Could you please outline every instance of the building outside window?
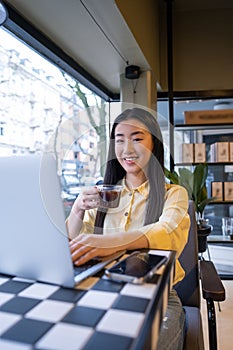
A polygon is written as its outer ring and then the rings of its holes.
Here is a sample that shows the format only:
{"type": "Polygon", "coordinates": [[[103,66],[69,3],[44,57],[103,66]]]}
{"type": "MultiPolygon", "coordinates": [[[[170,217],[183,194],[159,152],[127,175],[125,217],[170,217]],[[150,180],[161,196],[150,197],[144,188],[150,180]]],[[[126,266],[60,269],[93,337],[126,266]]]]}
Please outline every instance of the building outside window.
{"type": "Polygon", "coordinates": [[[48,150],[53,151],[58,160],[58,168],[63,184],[64,195],[73,200],[77,194],[79,187],[88,183],[92,183],[101,176],[103,171],[101,167],[106,156],[106,142],[109,120],[107,104],[99,97],[59,69],[6,30],[1,28],[0,33],[0,157],[9,156],[19,156],[31,154],[39,154],[48,150]],[[85,95],[87,103],[85,107],[80,98],[80,94],[85,95]]]}

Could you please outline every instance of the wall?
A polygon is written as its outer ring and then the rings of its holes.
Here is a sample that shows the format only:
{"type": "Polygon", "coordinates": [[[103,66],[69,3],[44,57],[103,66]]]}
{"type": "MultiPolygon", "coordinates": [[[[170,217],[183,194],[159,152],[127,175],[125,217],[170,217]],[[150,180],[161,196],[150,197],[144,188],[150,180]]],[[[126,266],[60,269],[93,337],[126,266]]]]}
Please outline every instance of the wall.
{"type": "Polygon", "coordinates": [[[115,0],[117,6],[125,19],[137,42],[145,56],[151,68],[151,78],[152,78],[150,91],[151,95],[148,99],[155,101],[157,93],[156,86],[156,82],[160,82],[160,70],[159,47],[158,2],[157,0],[143,0],[145,1],[137,0],[115,0]]]}
{"type": "Polygon", "coordinates": [[[233,8],[226,9],[181,11],[174,11],[174,90],[210,90],[233,89],[233,71],[232,67],[233,49],[233,8]]]}
{"type": "MultiPolygon", "coordinates": [[[[220,3],[208,1],[197,5],[195,1],[191,1],[186,5],[180,0],[174,0],[173,5],[173,59],[174,91],[213,90],[233,89],[233,71],[232,67],[233,49],[233,8],[232,3],[227,0],[222,0],[220,3]]],[[[155,74],[155,78],[163,91],[167,91],[167,57],[166,53],[167,49],[166,26],[166,4],[165,0],[147,0],[143,1],[137,0],[116,0],[116,3],[155,74]]]]}
{"type": "MultiPolygon", "coordinates": [[[[233,46],[233,42],[232,38],[233,34],[233,2],[228,0],[216,1],[206,1],[202,3],[190,0],[186,2],[182,0],[173,0],[173,6],[173,87],[175,91],[224,90],[233,89],[233,72],[232,68],[233,46]]],[[[167,91],[167,63],[166,12],[166,4],[165,0],[160,0],[160,46],[160,84],[163,91],[167,91]]]]}
{"type": "MultiPolygon", "coordinates": [[[[139,83],[137,87],[138,92],[137,95],[132,96],[132,89],[128,87],[129,83],[121,76],[121,96],[124,102],[125,99],[129,102],[141,104],[153,109],[156,109],[157,90],[160,80],[159,38],[158,1],[156,0],[144,0],[143,2],[140,0],[115,0],[116,3],[119,9],[136,40],[151,68],[151,72],[147,72],[143,73],[139,80],[143,80],[142,84],[139,83]],[[143,98],[142,94],[146,95],[143,98]]],[[[132,82],[130,82],[131,87],[132,82]]]]}

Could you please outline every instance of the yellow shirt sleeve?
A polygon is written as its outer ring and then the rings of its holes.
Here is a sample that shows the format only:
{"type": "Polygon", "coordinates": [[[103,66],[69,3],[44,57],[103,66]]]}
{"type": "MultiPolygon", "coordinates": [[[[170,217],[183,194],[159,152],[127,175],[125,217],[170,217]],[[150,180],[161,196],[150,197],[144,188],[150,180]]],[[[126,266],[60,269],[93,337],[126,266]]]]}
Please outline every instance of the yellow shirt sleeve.
{"type": "Polygon", "coordinates": [[[95,221],[97,210],[98,209],[89,209],[91,210],[86,210],[84,216],[82,227],[80,231],[80,233],[94,233],[94,227],[95,221]]]}
{"type": "MultiPolygon", "coordinates": [[[[186,244],[188,238],[188,234],[190,225],[190,221],[188,213],[188,198],[187,191],[183,187],[176,185],[167,185],[167,192],[166,192],[164,208],[158,222],[140,228],[140,231],[144,233],[148,240],[150,249],[158,249],[173,250],[177,252],[177,257],[178,258],[186,244]]],[[[176,264],[176,270],[174,284],[181,280],[184,276],[185,273],[177,259],[176,264]]]]}

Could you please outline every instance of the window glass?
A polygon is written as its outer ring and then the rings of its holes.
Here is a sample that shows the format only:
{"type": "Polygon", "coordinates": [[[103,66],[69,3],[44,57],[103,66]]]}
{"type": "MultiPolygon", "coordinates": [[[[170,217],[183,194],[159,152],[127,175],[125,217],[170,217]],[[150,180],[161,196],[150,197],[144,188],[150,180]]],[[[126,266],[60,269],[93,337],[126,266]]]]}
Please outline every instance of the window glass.
{"type": "Polygon", "coordinates": [[[102,177],[106,155],[106,140],[108,136],[109,125],[108,106],[102,99],[73,79],[10,33],[0,27],[0,156],[19,156],[31,154],[38,154],[48,150],[54,152],[58,161],[58,167],[63,186],[63,195],[68,199],[74,199],[78,192],[80,187],[86,184],[94,183],[102,177]]]}

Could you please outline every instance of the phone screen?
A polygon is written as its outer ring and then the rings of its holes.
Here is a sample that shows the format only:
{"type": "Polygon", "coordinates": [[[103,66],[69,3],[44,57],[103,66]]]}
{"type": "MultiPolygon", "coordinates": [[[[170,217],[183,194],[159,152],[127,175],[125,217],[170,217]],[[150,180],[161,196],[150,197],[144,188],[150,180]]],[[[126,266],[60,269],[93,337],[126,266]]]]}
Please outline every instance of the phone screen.
{"type": "Polygon", "coordinates": [[[143,277],[148,274],[151,270],[162,265],[165,261],[167,257],[160,255],[156,255],[143,252],[134,252],[129,256],[116,264],[111,268],[108,271],[109,273],[121,275],[126,275],[136,277],[138,278],[143,277]]]}

